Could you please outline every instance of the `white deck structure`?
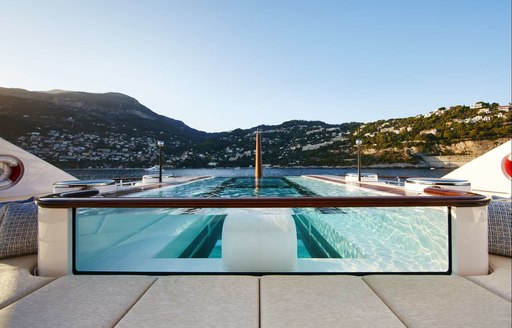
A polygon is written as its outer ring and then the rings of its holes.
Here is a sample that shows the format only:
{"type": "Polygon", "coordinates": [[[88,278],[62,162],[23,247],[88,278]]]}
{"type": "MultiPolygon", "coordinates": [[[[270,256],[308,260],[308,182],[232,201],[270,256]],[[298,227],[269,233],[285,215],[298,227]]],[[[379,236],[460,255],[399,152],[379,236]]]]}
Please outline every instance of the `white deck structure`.
{"type": "Polygon", "coordinates": [[[444,178],[455,179],[468,179],[471,183],[473,193],[474,192],[489,195],[495,195],[510,198],[512,190],[511,178],[512,160],[511,154],[512,150],[512,141],[509,141],[501,145],[446,175],[444,178]]]}
{"type": "MultiPolygon", "coordinates": [[[[494,256],[487,260],[487,213],[483,207],[455,209],[453,223],[455,275],[374,275],[361,277],[340,275],[304,276],[280,275],[246,276],[224,275],[151,276],[143,275],[73,275],[71,271],[71,211],[66,209],[39,208],[39,254],[0,260],[0,327],[169,327],[288,327],[292,326],[313,327],[437,327],[508,327],[512,326],[511,285],[511,258],[494,256]],[[31,273],[37,265],[42,276],[35,276],[31,273]]],[[[52,175],[45,188],[30,189],[31,177],[8,190],[16,195],[0,194],[0,201],[47,193],[56,180],[70,180],[69,176],[57,177],[52,175]]],[[[475,190],[490,192],[510,188],[510,179],[489,184],[477,177],[460,176],[460,171],[448,177],[470,179],[475,190]]],[[[32,159],[19,154],[19,149],[3,147],[0,152],[12,151],[26,166],[24,178],[50,169],[27,164],[32,159]]],[[[505,162],[504,151],[492,156],[489,160],[505,162]]],[[[469,168],[461,168],[481,175],[486,171],[469,168]]],[[[497,165],[489,164],[489,170],[496,170],[497,165]]]]}
{"type": "Polygon", "coordinates": [[[19,199],[48,194],[53,193],[53,183],[66,180],[77,180],[75,177],[48,163],[0,137],[0,156],[5,155],[11,156],[18,160],[22,167],[22,174],[18,182],[9,188],[4,190],[0,190],[0,198],[2,201],[19,199]]]}

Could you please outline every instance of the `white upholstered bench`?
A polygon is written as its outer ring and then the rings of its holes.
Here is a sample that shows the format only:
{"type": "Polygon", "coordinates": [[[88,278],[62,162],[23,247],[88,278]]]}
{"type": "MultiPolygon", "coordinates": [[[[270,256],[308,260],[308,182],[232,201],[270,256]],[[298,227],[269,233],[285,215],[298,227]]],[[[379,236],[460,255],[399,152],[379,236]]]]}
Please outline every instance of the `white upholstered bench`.
{"type": "Polygon", "coordinates": [[[54,280],[54,278],[42,277],[34,276],[32,273],[36,266],[37,262],[37,254],[4,259],[0,260],[0,309],[22,298],[54,280]]]}
{"type": "Polygon", "coordinates": [[[61,277],[0,310],[0,327],[216,327],[362,327],[478,327],[487,326],[508,328],[511,324],[511,303],[465,278],[453,276],[405,275],[379,275],[362,277],[337,275],[312,276],[272,275],[259,277],[222,275],[202,276],[166,276],[81,275],[61,277]]]}

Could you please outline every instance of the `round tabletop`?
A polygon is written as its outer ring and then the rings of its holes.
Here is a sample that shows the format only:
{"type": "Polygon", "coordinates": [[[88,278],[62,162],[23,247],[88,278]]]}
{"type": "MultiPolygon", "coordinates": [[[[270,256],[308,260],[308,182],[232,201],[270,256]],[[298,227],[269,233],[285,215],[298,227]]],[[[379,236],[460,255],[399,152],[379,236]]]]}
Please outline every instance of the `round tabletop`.
{"type": "Polygon", "coordinates": [[[471,183],[467,180],[458,179],[436,178],[407,178],[406,181],[407,182],[415,184],[434,185],[458,186],[467,186],[471,183]]]}
{"type": "Polygon", "coordinates": [[[111,185],[116,184],[114,180],[103,179],[105,180],[80,180],[62,181],[54,183],[53,187],[66,188],[74,188],[78,187],[83,188],[103,186],[111,185]]]}

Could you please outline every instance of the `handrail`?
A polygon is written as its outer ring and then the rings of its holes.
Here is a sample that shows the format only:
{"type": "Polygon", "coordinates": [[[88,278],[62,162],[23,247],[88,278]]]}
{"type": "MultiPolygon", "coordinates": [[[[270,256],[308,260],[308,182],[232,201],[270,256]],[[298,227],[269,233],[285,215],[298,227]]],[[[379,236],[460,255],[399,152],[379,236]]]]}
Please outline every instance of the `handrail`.
{"type": "Polygon", "coordinates": [[[117,182],[122,180],[123,181],[141,181],[143,177],[120,177],[116,178],[113,178],[111,179],[117,182]]]}
{"type": "Polygon", "coordinates": [[[422,207],[443,206],[466,207],[476,207],[485,206],[489,203],[490,199],[484,196],[438,196],[434,197],[424,196],[375,196],[353,197],[271,197],[249,198],[142,198],[129,197],[109,198],[71,198],[43,197],[36,199],[37,205],[44,208],[307,208],[330,207],[422,207]]]}
{"type": "Polygon", "coordinates": [[[480,195],[472,192],[453,189],[442,188],[437,186],[432,186],[424,189],[424,193],[426,194],[438,196],[482,196],[480,195]]]}

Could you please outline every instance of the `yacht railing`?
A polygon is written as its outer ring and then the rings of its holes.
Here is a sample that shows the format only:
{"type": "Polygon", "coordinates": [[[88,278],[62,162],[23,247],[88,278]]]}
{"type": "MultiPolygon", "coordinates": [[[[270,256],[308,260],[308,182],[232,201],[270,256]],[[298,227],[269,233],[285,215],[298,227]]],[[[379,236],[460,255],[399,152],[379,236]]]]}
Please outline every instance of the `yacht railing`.
{"type": "MultiPolygon", "coordinates": [[[[434,207],[438,206],[457,207],[476,207],[485,206],[489,203],[490,199],[484,196],[468,193],[461,195],[428,197],[422,196],[375,196],[353,197],[272,197],[250,198],[141,198],[134,197],[106,198],[99,197],[83,198],[64,198],[57,196],[39,198],[35,201],[39,207],[46,208],[171,208],[295,208],[344,207],[434,207]]],[[[433,194],[439,190],[431,190],[433,194]]],[[[454,193],[459,191],[451,191],[454,193]]]]}

